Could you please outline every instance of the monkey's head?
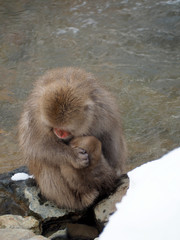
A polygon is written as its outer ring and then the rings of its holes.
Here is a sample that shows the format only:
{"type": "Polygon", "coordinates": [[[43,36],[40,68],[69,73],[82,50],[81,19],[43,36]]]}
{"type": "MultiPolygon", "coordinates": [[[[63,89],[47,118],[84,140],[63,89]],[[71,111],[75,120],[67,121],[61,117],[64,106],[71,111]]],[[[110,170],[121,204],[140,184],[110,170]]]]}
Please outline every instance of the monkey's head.
{"type": "Polygon", "coordinates": [[[40,113],[43,124],[46,124],[50,128],[51,128],[57,137],[64,140],[68,140],[73,137],[80,136],[88,134],[88,130],[91,125],[93,120],[93,116],[92,112],[94,108],[94,102],[89,98],[89,94],[85,91],[80,90],[80,88],[73,87],[68,85],[64,86],[59,85],[59,83],[54,83],[49,85],[45,88],[41,97],[40,104],[40,113]]]}

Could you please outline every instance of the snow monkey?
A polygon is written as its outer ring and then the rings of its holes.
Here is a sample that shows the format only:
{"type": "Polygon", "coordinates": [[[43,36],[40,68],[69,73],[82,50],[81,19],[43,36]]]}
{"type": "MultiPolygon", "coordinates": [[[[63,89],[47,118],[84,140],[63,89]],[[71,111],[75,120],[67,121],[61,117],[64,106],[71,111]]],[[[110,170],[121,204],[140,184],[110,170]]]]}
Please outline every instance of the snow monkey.
{"type": "Polygon", "coordinates": [[[100,85],[93,75],[81,69],[68,67],[64,68],[54,69],[47,72],[35,82],[34,87],[24,107],[19,123],[19,143],[30,171],[34,176],[38,184],[43,195],[48,199],[53,201],[60,207],[72,209],[83,209],[91,205],[98,196],[103,194],[104,191],[109,191],[113,189],[116,180],[120,175],[125,173],[126,149],[118,109],[114,99],[109,92],[100,85]]]}

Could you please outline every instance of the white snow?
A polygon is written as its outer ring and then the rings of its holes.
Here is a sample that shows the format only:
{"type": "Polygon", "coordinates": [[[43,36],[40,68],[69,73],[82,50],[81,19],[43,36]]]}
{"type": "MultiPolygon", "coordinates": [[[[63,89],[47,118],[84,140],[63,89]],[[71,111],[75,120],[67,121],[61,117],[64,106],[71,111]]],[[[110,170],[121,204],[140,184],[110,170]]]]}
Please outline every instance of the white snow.
{"type": "Polygon", "coordinates": [[[126,195],[123,199],[122,202],[117,204],[117,211],[110,218],[109,222],[100,236],[100,240],[111,240],[109,239],[118,240],[180,240],[180,148],[177,148],[164,156],[160,159],[143,165],[135,169],[128,173],[130,180],[130,187],[126,195]]]}
{"type": "Polygon", "coordinates": [[[18,173],[14,174],[11,178],[11,180],[16,181],[25,180],[29,178],[33,178],[33,176],[31,175],[29,175],[25,173],[18,173]]]}

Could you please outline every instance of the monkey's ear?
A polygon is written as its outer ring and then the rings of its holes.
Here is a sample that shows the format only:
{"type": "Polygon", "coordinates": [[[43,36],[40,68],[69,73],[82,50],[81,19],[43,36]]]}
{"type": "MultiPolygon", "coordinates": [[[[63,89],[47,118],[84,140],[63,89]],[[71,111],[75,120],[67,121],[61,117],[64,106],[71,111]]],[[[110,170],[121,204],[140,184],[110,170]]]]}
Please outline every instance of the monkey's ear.
{"type": "Polygon", "coordinates": [[[90,99],[89,99],[85,102],[84,107],[84,111],[89,111],[90,109],[90,111],[94,109],[94,102],[90,99]]]}

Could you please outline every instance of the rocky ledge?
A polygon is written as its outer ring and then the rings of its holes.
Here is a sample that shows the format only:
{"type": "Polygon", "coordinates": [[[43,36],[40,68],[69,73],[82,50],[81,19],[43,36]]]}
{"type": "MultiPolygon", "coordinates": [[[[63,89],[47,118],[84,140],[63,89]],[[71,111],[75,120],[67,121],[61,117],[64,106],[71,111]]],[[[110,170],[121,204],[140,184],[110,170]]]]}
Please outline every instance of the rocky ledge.
{"type": "Polygon", "coordinates": [[[125,194],[129,186],[129,179],[127,175],[122,176],[115,191],[105,198],[100,200],[95,204],[89,208],[82,211],[72,211],[65,209],[61,209],[51,202],[46,200],[41,194],[39,189],[36,185],[34,178],[23,178],[26,180],[19,180],[15,177],[20,173],[24,173],[28,174],[28,171],[26,167],[22,167],[11,172],[2,174],[0,176],[0,235],[2,239],[14,240],[18,240],[22,239],[27,240],[49,239],[54,240],[64,239],[65,240],[76,239],[81,240],[89,240],[97,238],[108,221],[109,217],[116,209],[115,204],[120,201],[125,194]]]}

